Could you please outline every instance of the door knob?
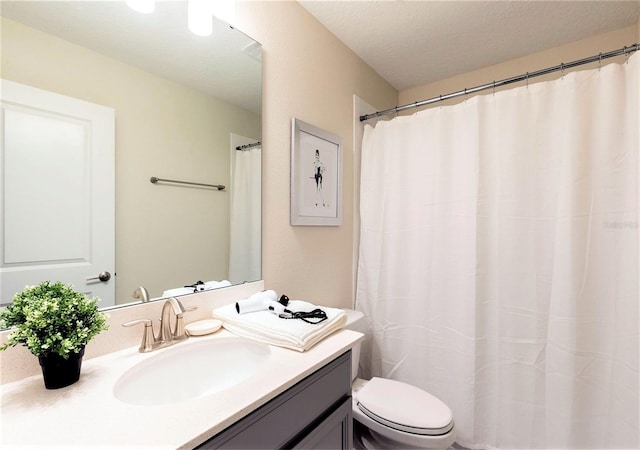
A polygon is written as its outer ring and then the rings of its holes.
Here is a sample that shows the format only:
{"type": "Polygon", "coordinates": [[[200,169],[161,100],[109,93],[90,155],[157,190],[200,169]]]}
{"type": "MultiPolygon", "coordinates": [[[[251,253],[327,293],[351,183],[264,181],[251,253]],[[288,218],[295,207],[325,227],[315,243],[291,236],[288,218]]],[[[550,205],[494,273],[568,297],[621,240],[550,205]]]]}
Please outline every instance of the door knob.
{"type": "Polygon", "coordinates": [[[90,282],[91,281],[95,281],[106,282],[111,279],[111,274],[107,271],[105,271],[100,273],[95,277],[90,277],[86,278],[86,281],[90,282]]]}

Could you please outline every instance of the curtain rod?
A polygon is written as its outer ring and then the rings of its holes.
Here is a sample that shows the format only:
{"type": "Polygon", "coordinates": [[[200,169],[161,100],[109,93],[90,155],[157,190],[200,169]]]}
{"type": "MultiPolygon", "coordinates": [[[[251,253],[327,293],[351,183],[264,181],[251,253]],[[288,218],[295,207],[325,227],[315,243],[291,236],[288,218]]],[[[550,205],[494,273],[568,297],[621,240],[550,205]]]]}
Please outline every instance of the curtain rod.
{"type": "Polygon", "coordinates": [[[404,105],[373,113],[360,116],[361,122],[374,118],[395,113],[409,109],[423,106],[464,95],[473,94],[478,92],[527,80],[536,77],[594,62],[618,56],[624,55],[628,56],[633,52],[640,50],[640,44],[637,43],[630,46],[625,46],[621,49],[615,50],[574,61],[532,72],[528,72],[524,74],[474,87],[428,99],[404,105]]]}
{"type": "Polygon", "coordinates": [[[218,185],[201,183],[185,181],[166,179],[155,177],[151,177],[150,180],[151,183],[155,184],[159,182],[167,182],[171,183],[191,185],[215,188],[220,191],[225,189],[225,185],[218,185]]]}
{"type": "Polygon", "coordinates": [[[234,149],[236,150],[243,151],[243,150],[247,150],[251,148],[256,147],[261,145],[261,142],[259,141],[254,143],[238,146],[234,149]]]}

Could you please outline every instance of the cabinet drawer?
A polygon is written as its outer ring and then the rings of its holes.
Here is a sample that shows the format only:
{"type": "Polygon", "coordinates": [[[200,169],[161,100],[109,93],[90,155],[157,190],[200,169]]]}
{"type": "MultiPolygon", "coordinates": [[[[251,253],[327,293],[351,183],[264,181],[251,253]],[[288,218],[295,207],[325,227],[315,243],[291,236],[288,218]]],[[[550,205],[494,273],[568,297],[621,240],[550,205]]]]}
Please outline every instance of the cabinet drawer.
{"type": "Polygon", "coordinates": [[[229,427],[198,447],[202,449],[222,448],[235,449],[270,449],[282,448],[293,441],[302,439],[301,435],[318,420],[350,396],[351,386],[351,351],[349,350],[272,400],[229,427]]]}

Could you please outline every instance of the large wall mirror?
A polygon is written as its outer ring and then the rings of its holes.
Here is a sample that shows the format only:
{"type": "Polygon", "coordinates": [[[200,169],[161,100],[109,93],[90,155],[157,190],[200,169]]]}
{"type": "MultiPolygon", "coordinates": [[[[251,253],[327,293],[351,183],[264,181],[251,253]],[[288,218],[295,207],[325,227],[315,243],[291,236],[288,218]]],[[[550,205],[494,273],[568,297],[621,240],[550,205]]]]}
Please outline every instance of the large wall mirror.
{"type": "MultiPolygon", "coordinates": [[[[3,163],[0,193],[2,254],[0,273],[1,304],[5,304],[26,284],[35,284],[50,278],[73,283],[79,290],[100,296],[105,307],[122,305],[141,300],[139,288],[143,286],[151,299],[190,292],[183,287],[202,281],[199,290],[261,279],[260,202],[262,51],[259,43],[214,17],[212,34],[205,37],[192,34],[187,27],[187,1],[157,2],[153,14],[141,14],[128,7],[124,1],[1,1],[1,79],[6,83],[104,107],[113,114],[113,199],[113,266],[86,269],[79,285],[60,271],[63,267],[86,268],[97,251],[98,232],[66,229],[69,240],[83,233],[76,253],[66,260],[42,251],[48,244],[32,244],[45,236],[55,244],[63,241],[52,233],[58,211],[66,211],[59,197],[73,197],[77,191],[80,205],[86,204],[86,184],[50,199],[46,196],[73,177],[66,173],[70,166],[57,157],[24,155],[32,136],[43,142],[40,151],[55,152],[58,138],[38,126],[38,121],[25,114],[26,109],[2,98],[3,163]],[[49,181],[25,182],[38,173],[57,175],[49,181]],[[22,135],[9,134],[23,118],[22,135]],[[183,184],[170,181],[150,182],[151,177],[199,184],[183,184]],[[110,272],[109,281],[100,281],[99,272],[110,272]],[[110,293],[100,294],[98,287],[110,286],[110,293]],[[48,206],[35,206],[41,196],[48,206]],[[38,269],[55,270],[50,277],[38,269]]],[[[92,215],[85,222],[97,221],[92,215]]]]}

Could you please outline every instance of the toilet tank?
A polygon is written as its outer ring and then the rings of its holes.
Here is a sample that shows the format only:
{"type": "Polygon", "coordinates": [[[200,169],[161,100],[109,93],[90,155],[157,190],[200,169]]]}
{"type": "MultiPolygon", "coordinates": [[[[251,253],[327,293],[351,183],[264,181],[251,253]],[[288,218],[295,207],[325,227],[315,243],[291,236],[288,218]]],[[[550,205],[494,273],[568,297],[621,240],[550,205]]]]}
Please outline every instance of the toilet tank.
{"type": "MultiPolygon", "coordinates": [[[[365,334],[366,327],[364,314],[362,312],[349,309],[344,309],[347,316],[347,321],[344,328],[365,334]]],[[[357,377],[359,366],[361,346],[361,340],[352,347],[352,382],[357,377]]]]}

